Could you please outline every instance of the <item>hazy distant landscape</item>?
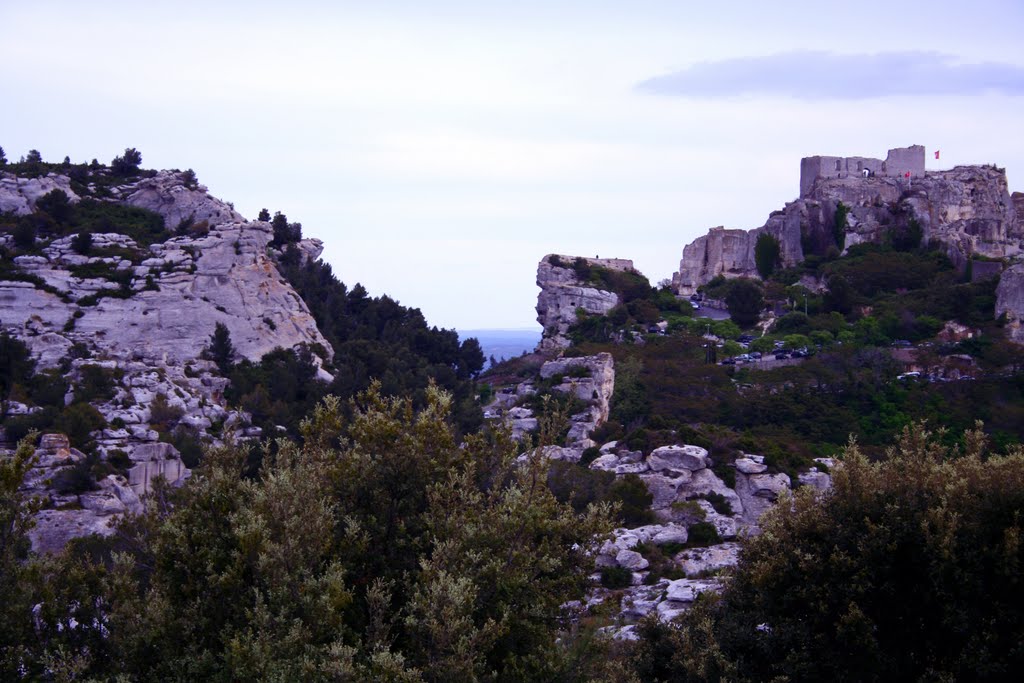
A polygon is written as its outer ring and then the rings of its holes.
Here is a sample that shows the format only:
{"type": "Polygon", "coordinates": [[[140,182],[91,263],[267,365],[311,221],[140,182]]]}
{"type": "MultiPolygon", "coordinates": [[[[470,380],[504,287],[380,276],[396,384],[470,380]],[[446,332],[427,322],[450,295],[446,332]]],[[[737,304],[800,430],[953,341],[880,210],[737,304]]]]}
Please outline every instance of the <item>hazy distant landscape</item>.
{"type": "Polygon", "coordinates": [[[490,366],[491,356],[497,361],[515,358],[526,352],[532,351],[540,340],[541,336],[540,330],[516,329],[479,329],[475,330],[460,330],[459,335],[462,340],[473,337],[478,340],[485,358],[485,369],[490,366]]]}

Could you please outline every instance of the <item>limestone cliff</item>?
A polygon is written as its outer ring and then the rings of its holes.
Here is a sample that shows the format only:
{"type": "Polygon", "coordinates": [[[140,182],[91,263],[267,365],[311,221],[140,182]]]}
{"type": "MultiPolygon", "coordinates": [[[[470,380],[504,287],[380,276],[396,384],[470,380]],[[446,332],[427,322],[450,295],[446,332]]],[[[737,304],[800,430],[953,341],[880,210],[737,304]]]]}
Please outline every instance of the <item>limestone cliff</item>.
{"type": "MultiPolygon", "coordinates": [[[[69,381],[68,403],[74,400],[84,374],[104,373],[114,384],[110,397],[90,401],[109,425],[90,435],[103,459],[123,451],[121,473],[98,481],[100,489],[68,497],[50,487],[62,470],[75,465],[84,457],[57,434],[43,440],[38,465],[28,484],[32,495],[42,494],[49,503],[39,516],[32,544],[39,550],[55,550],[76,534],[108,533],[113,520],[126,510],[135,510],[157,475],[174,484],[190,474],[172,445],[158,441],[154,401],[177,416],[176,423],[194,430],[198,436],[216,443],[230,434],[235,438],[257,437],[261,431],[248,426],[247,416],[229,408],[222,397],[227,384],[213,363],[201,357],[217,324],[226,325],[237,357],[256,361],[275,348],[308,347],[320,363],[334,354],[304,302],[276,269],[270,223],[246,220],[230,206],[178,171],[165,171],[98,191],[59,174],[27,179],[0,173],[0,211],[22,216],[31,214],[44,194],[60,189],[72,204],[88,199],[147,209],[162,217],[165,229],[155,241],[113,232],[92,232],[88,249],[76,244],[76,236],[38,238],[30,250],[16,244],[13,233],[0,235],[0,327],[29,346],[39,370],[60,367],[69,381]]],[[[300,259],[316,259],[322,247],[316,239],[298,243],[300,259]]],[[[5,407],[9,414],[28,415],[40,409],[10,400],[5,407]]]]}
{"type": "Polygon", "coordinates": [[[576,312],[579,308],[589,314],[604,315],[619,303],[619,296],[614,292],[599,289],[580,279],[573,265],[578,258],[587,264],[615,270],[633,270],[632,262],[624,259],[605,259],[564,256],[549,254],[539,262],[536,281],[541,290],[536,309],[538,314],[537,318],[543,329],[543,335],[538,350],[558,350],[570,345],[566,334],[577,319],[576,312]]]}
{"type": "Polygon", "coordinates": [[[920,229],[924,243],[934,239],[945,245],[951,260],[963,268],[974,254],[994,258],[1017,257],[1024,248],[1024,217],[1020,211],[1024,198],[1009,195],[1004,171],[991,166],[962,166],[944,171],[914,173],[910,176],[874,173],[866,165],[862,172],[802,177],[802,196],[771,215],[764,226],[749,231],[714,228],[684,248],[679,270],[673,275],[673,287],[678,295],[688,295],[717,275],[758,277],[754,257],[754,246],[761,231],[770,233],[779,241],[783,268],[803,261],[805,248],[811,253],[822,254],[835,245],[834,230],[839,203],[848,208],[842,248],[862,242],[882,242],[895,230],[920,229]]]}

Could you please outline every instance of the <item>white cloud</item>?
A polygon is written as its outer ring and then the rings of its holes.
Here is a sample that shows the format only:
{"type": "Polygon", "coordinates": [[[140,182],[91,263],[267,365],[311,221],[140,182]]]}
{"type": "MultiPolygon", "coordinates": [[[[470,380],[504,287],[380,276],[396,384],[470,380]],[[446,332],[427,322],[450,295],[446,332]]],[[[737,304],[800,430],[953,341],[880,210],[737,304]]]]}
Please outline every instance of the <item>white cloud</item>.
{"type": "Polygon", "coordinates": [[[935,52],[908,51],[867,54],[839,54],[821,51],[793,51],[773,55],[740,57],[696,63],[682,70],[645,80],[637,86],[640,91],[656,94],[692,97],[726,97],[740,95],[778,96],[814,100],[856,100],[895,96],[972,96],[994,93],[1024,96],[1024,66],[997,62],[964,63],[956,57],[935,52]]]}

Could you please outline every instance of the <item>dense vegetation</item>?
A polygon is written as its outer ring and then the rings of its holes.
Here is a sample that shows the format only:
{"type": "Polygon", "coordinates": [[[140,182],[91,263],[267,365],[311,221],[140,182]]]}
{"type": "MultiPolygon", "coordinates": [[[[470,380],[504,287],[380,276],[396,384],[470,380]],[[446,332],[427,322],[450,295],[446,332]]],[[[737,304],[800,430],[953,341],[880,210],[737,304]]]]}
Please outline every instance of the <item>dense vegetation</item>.
{"type": "Polygon", "coordinates": [[[884,460],[873,464],[853,444],[843,451],[843,467],[834,474],[834,488],[821,499],[808,491],[798,492],[791,504],[777,505],[762,520],[763,533],[745,542],[743,558],[721,598],[708,596],[679,623],[667,625],[651,620],[641,625],[642,639],[634,658],[643,681],[728,681],[807,680],[866,681],[926,680],[999,681],[1015,679],[1024,663],[1024,586],[1019,577],[1024,555],[1021,512],[1024,507],[1024,450],[1002,456],[991,453],[980,430],[966,433],[962,450],[950,450],[939,436],[919,427],[906,430],[884,460]]]}
{"type": "MultiPolygon", "coordinates": [[[[410,396],[417,406],[422,406],[430,381],[452,393],[454,418],[460,429],[467,433],[481,426],[482,414],[476,401],[473,380],[483,368],[484,358],[478,341],[472,337],[460,342],[456,331],[429,326],[419,309],[405,307],[387,296],[373,297],[359,283],[350,289],[334,276],[331,266],[321,261],[307,261],[304,265],[292,254],[286,253],[282,260],[282,272],[310,308],[319,328],[334,349],[334,358],[329,368],[335,378],[323,391],[345,398],[367,388],[372,380],[378,380],[385,394],[410,396]]],[[[300,417],[306,406],[300,405],[295,408],[300,417]]]]}
{"type": "Polygon", "coordinates": [[[644,450],[685,439],[712,449],[721,475],[728,476],[726,464],[737,450],[764,454],[772,468],[793,474],[815,457],[836,454],[852,434],[867,452],[878,458],[904,427],[919,419],[947,426],[947,440],[983,419],[987,433],[1000,447],[1024,441],[1024,352],[1006,340],[993,312],[997,280],[970,282],[937,248],[898,241],[881,245],[858,244],[845,257],[811,258],[798,269],[776,270],[764,281],[718,277],[701,289],[704,297],[728,302],[732,321],[691,318],[657,302],[660,293],[650,289],[645,300],[668,323],[666,336],[624,314],[636,299],[603,317],[586,317],[569,333],[576,344],[569,354],[613,353],[618,373],[610,421],[593,437],[600,442],[619,440],[644,450]],[[764,363],[736,366],[712,365],[707,361],[753,351],[769,356],[778,348],[798,351],[805,357],[787,366],[764,363]],[[745,349],[738,343],[743,329],[759,317],[766,306],[779,312],[768,332],[751,328],[745,349]],[[949,320],[977,332],[958,342],[936,338],[949,320]],[[898,381],[908,357],[926,369],[921,378],[898,381]],[[820,294],[795,283],[804,275],[828,283],[820,294]],[[904,358],[893,353],[893,342],[908,348],[904,358]],[[709,347],[707,332],[717,338],[717,349],[709,347]],[[968,376],[969,380],[943,381],[948,377],[968,376]]]}
{"type": "MultiPolygon", "coordinates": [[[[993,313],[995,281],[973,282],[922,236],[913,220],[897,226],[882,245],[857,245],[841,258],[847,209],[840,204],[828,243],[797,268],[780,269],[778,242],[762,234],[755,253],[762,280],[715,278],[700,294],[727,303],[731,320],[695,319],[691,305],[635,273],[551,257],[589,285],[618,293],[621,303],[604,316],[580,315],[567,356],[611,352],[617,371],[610,418],[591,438],[647,453],[661,444],[690,443],[708,448],[716,475],[733,486],[737,453],[762,453],[770,470],[797,474],[819,455],[838,458],[830,493],[799,489],[762,519],[763,534],[743,541],[743,553],[719,597],[707,593],[677,622],[643,621],[635,645],[610,641],[598,631],[615,600],[582,618],[575,606],[595,584],[625,589],[635,578],[626,567],[594,568],[594,551],[613,525],[653,524],[652,496],[642,478],[588,469],[601,450],[586,448],[579,462],[549,462],[499,429],[483,428],[477,395],[493,390],[476,382],[484,360],[478,342],[428,325],[420,311],[340,282],[327,264],[302,259],[300,224],[262,210],[274,233],[271,253],[333,347],[330,382],[319,381],[312,347],[272,351],[258,362],[238,361],[226,326],[213,329],[205,353],[230,380],[226,400],[246,410],[270,441],[206,451],[163,396],[151,402],[152,424],[194,470],[192,481],[175,490],[158,484],[143,515],[126,517],[114,537],[79,539],[54,558],[31,556],[26,537],[38,505],[18,491],[32,462],[31,429],[62,430],[89,456],[53,483],[62,492],[81,492],[125,459],[97,457],[89,438],[105,421],[90,404],[112,398],[117,372],[82,362],[39,373],[24,343],[0,333],[0,420],[9,438],[28,437],[13,456],[0,457],[0,672],[4,680],[700,681],[823,680],[1009,680],[1024,664],[1021,515],[1024,504],[1024,353],[1006,341],[993,313]],[[714,359],[777,349],[801,352],[787,364],[719,365],[714,359]],[[13,401],[41,408],[30,415],[7,415],[13,401]],[[909,359],[927,369],[920,378],[901,376],[909,359]],[[949,321],[977,332],[957,341],[949,321]],[[821,292],[803,287],[801,277],[826,284],[821,292]]],[[[101,199],[113,183],[144,175],[139,152],[129,148],[109,166],[44,164],[37,152],[10,166],[27,175],[63,168],[90,199],[72,206],[59,191],[46,196],[29,217],[0,216],[0,230],[12,233],[10,255],[36,253],[41,239],[74,234],[77,253],[96,254],[93,233],[123,231],[144,245],[173,234],[146,212],[123,211],[101,199]]],[[[535,382],[536,393],[519,401],[542,419],[535,443],[542,448],[565,437],[564,416],[583,410],[582,400],[556,391],[558,376],[535,382]]],[[[650,566],[645,582],[681,577],[672,546],[636,545],[650,566]]],[[[526,357],[498,365],[485,380],[534,378],[542,358],[526,357]]],[[[719,542],[714,524],[689,524],[689,547],[719,542]]],[[[732,513],[723,495],[705,498],[720,515],[732,513]]],[[[5,264],[0,277],[25,277],[5,264]]],[[[202,230],[185,222],[175,232],[202,230]]]]}
{"type": "Polygon", "coordinates": [[[409,400],[386,399],[376,384],[346,411],[328,399],[303,424],[303,446],[284,443],[253,480],[242,477],[246,453],[238,448],[212,451],[186,488],[159,491],[144,515],[126,521],[114,542],[76,541],[63,556],[24,561],[29,514],[16,492],[33,450],[26,442],[14,457],[0,460],[0,573],[5,599],[0,607],[0,671],[3,678],[107,679],[119,675],[132,680],[279,680],[442,681],[621,680],[600,650],[563,609],[567,601],[582,597],[594,561],[588,550],[609,528],[607,506],[592,506],[580,514],[555,499],[546,486],[543,458],[516,465],[517,448],[502,435],[476,435],[461,446],[447,418],[451,398],[436,388],[428,389],[425,408],[417,412],[409,400]]]}

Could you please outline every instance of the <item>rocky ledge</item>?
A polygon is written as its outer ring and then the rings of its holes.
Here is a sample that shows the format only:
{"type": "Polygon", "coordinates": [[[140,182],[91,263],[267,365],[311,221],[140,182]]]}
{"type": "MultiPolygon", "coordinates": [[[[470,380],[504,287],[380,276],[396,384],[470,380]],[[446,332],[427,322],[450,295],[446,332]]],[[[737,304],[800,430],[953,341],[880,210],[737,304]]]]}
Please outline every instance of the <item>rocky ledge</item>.
{"type": "Polygon", "coordinates": [[[593,315],[604,315],[619,303],[619,296],[614,292],[599,289],[580,279],[572,265],[579,259],[589,265],[599,266],[613,270],[633,270],[632,262],[627,260],[577,257],[549,254],[542,259],[538,266],[536,282],[541,291],[538,297],[537,318],[543,329],[543,337],[537,349],[555,351],[569,347],[569,340],[566,335],[569,329],[577,320],[577,309],[593,315]]]}

